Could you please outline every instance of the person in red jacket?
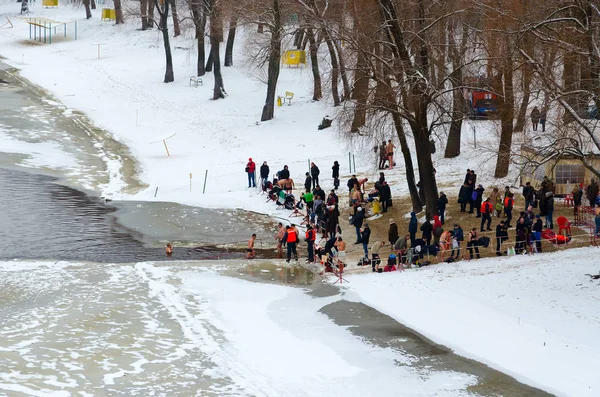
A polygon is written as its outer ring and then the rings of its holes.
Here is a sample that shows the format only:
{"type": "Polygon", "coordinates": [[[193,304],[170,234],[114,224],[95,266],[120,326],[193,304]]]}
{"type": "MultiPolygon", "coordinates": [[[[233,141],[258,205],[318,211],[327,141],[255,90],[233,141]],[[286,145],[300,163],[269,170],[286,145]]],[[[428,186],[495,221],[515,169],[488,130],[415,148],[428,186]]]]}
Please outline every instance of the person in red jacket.
{"type": "Polygon", "coordinates": [[[481,217],[480,231],[484,233],[484,225],[487,221],[487,231],[491,231],[491,215],[493,212],[493,207],[490,201],[490,200],[489,196],[481,205],[480,209],[481,217]]]}
{"type": "Polygon", "coordinates": [[[287,257],[286,262],[290,263],[292,253],[297,263],[298,260],[298,254],[296,248],[297,243],[299,242],[299,238],[298,231],[293,223],[287,231],[284,237],[287,243],[287,257]]]}
{"type": "Polygon", "coordinates": [[[308,255],[308,260],[306,260],[310,263],[314,263],[315,259],[314,258],[314,245],[316,238],[316,233],[312,226],[313,225],[308,224],[305,238],[307,243],[308,255]]]}
{"type": "Polygon", "coordinates": [[[248,188],[255,187],[256,187],[255,180],[255,173],[256,165],[253,161],[251,157],[246,165],[246,166],[245,170],[248,175],[248,188]]]}

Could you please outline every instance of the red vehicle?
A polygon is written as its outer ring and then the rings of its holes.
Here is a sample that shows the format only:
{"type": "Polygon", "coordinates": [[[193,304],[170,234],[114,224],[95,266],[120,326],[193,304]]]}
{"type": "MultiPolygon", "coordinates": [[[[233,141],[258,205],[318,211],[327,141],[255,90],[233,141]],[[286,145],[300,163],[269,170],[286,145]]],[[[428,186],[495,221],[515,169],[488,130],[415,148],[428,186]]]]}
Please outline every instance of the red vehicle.
{"type": "Polygon", "coordinates": [[[484,89],[473,89],[467,91],[465,96],[469,106],[470,114],[470,118],[487,118],[497,113],[498,109],[498,98],[496,94],[484,89]]]}

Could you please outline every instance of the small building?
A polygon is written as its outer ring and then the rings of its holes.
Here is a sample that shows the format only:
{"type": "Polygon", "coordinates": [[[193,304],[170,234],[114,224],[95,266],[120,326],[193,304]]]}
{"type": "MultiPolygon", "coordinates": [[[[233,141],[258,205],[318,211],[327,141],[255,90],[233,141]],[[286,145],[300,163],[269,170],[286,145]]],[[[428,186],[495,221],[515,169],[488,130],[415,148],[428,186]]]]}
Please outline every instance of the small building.
{"type": "MultiPolygon", "coordinates": [[[[529,181],[535,189],[540,186],[545,175],[555,183],[555,195],[561,196],[570,193],[575,184],[583,183],[587,185],[594,179],[598,179],[594,173],[588,169],[578,157],[572,154],[564,153],[558,153],[554,156],[547,152],[531,146],[523,145],[521,148],[522,159],[526,160],[520,176],[522,185],[529,181]]],[[[591,151],[585,154],[586,161],[596,170],[600,170],[600,153],[595,153],[591,151]]]]}

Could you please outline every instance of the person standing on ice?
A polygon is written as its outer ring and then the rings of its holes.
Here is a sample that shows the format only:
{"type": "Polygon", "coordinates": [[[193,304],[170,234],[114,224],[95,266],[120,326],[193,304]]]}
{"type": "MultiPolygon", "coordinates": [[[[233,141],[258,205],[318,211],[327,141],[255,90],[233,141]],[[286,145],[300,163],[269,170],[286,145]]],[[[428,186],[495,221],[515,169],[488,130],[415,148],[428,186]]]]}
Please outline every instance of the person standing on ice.
{"type": "Polygon", "coordinates": [[[298,254],[296,248],[296,246],[299,240],[298,234],[298,230],[296,228],[294,224],[291,224],[285,235],[285,239],[287,243],[287,257],[286,262],[290,263],[292,253],[296,262],[298,261],[298,254]]]}
{"type": "Polygon", "coordinates": [[[277,242],[277,248],[278,258],[283,258],[283,250],[282,250],[284,242],[284,236],[286,232],[286,229],[280,221],[278,224],[278,232],[275,238],[277,242]]]}
{"type": "Polygon", "coordinates": [[[256,165],[250,157],[249,160],[246,166],[245,170],[248,175],[248,188],[252,187],[256,187],[255,180],[255,171],[256,165]]]}
{"type": "Polygon", "coordinates": [[[310,263],[314,263],[315,259],[314,258],[314,246],[316,238],[316,234],[314,229],[313,229],[312,225],[308,224],[306,233],[305,237],[307,244],[307,251],[308,257],[307,262],[310,263]]]}
{"type": "Polygon", "coordinates": [[[306,172],[305,175],[306,176],[305,180],[304,187],[306,191],[310,191],[312,186],[312,178],[308,172],[306,172]]]}
{"type": "Polygon", "coordinates": [[[261,186],[265,186],[269,179],[270,170],[268,165],[266,161],[264,161],[260,168],[261,186]]]}
{"type": "Polygon", "coordinates": [[[318,167],[313,163],[315,162],[311,162],[310,171],[310,173],[312,177],[312,186],[314,190],[316,186],[319,185],[319,177],[320,171],[318,167]]]}

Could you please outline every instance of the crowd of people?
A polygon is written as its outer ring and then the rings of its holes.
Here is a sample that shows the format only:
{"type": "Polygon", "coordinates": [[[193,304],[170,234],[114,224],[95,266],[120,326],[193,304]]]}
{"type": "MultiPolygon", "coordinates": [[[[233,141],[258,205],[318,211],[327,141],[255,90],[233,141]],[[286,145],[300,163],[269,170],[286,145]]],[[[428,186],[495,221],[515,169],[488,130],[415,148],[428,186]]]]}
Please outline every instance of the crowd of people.
{"type": "MultiPolygon", "coordinates": [[[[382,171],[372,189],[367,190],[366,185],[369,180],[352,175],[347,182],[348,200],[352,215],[348,221],[354,228],[356,239],[355,244],[360,245],[364,255],[359,264],[371,264],[373,271],[382,272],[404,270],[405,266],[418,265],[427,265],[423,255],[437,256],[444,261],[449,262],[468,257],[470,259],[481,258],[480,247],[487,248],[495,238],[495,251],[498,256],[513,252],[502,247],[510,247],[514,253],[541,252],[543,231],[554,228],[554,183],[546,176],[537,189],[528,182],[522,187],[523,207],[513,223],[513,212],[515,208],[515,195],[507,185],[502,192],[496,186],[487,190],[477,180],[477,175],[474,170],[468,169],[458,195],[460,212],[474,214],[476,218],[480,218],[479,225],[465,232],[458,222],[445,229],[445,216],[449,198],[441,191],[438,200],[438,215],[430,217],[428,213],[420,226],[415,212],[411,213],[407,233],[400,233],[394,219],[389,219],[388,242],[378,239],[371,245],[371,231],[366,215],[366,206],[375,200],[381,204],[381,212],[385,213],[392,204],[391,190],[382,171]],[[391,253],[380,269],[382,251],[388,243],[391,253]],[[492,218],[499,218],[493,237],[486,234],[492,230],[492,218]],[[514,228],[515,237],[514,244],[508,244],[509,231],[514,228]]],[[[307,244],[307,262],[322,261],[323,254],[340,262],[346,251],[346,242],[341,238],[339,185],[339,164],[336,160],[332,166],[333,188],[327,195],[320,185],[320,168],[313,162],[305,174],[304,189],[297,200],[292,191],[296,186],[286,165],[271,178],[266,160],[260,168],[260,181],[263,191],[281,206],[299,213],[303,218],[302,224],[306,226],[304,240],[307,244]],[[317,244],[319,233],[323,235],[324,247],[317,244]]],[[[299,229],[293,224],[286,226],[280,223],[276,239],[278,256],[282,259],[286,248],[286,261],[299,260],[297,247],[301,239],[299,229]]],[[[576,212],[585,191],[591,203],[600,206],[597,183],[593,180],[590,186],[576,185],[572,192],[576,212]]],[[[384,142],[378,147],[380,159],[378,167],[392,169],[394,144],[384,142]]],[[[246,167],[249,188],[255,186],[254,174],[256,166],[250,157],[246,167]]],[[[600,233],[600,209],[596,214],[596,234],[600,233]]]]}

